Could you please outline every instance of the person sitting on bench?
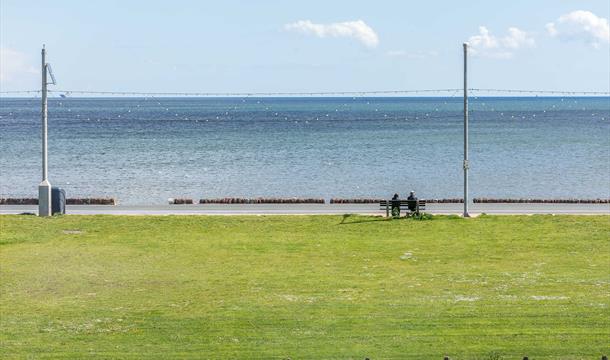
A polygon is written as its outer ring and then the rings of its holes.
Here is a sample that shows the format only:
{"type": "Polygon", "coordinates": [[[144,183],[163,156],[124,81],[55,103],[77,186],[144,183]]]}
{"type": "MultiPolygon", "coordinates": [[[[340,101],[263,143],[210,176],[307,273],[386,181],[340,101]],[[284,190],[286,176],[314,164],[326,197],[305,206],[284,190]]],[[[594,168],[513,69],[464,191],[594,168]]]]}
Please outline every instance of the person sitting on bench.
{"type": "Polygon", "coordinates": [[[399,196],[396,192],[391,200],[391,213],[393,218],[399,218],[400,216],[400,201],[399,196]]]}
{"type": "Polygon", "coordinates": [[[414,191],[411,191],[410,194],[407,199],[407,200],[411,201],[408,204],[408,208],[410,212],[415,212],[417,209],[417,201],[418,199],[414,191]]]}

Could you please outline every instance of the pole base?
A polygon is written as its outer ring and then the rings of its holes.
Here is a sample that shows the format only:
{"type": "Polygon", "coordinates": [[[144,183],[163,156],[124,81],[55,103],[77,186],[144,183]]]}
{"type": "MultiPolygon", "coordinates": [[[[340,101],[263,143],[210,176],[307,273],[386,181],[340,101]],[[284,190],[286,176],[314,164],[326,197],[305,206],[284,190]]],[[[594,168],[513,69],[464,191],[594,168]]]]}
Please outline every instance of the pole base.
{"type": "Polygon", "coordinates": [[[39,216],[43,217],[52,215],[52,207],[51,198],[52,188],[50,183],[46,179],[39,184],[38,188],[39,196],[38,201],[39,199],[39,216]]]}

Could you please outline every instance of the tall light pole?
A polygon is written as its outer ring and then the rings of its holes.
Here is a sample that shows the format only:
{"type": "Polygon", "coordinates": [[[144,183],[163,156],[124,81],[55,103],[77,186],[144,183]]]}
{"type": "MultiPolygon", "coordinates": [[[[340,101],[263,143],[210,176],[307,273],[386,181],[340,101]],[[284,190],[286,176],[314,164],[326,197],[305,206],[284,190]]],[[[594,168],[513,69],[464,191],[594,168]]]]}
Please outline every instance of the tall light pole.
{"type": "Polygon", "coordinates": [[[42,182],[38,185],[39,195],[39,216],[52,216],[51,199],[52,186],[48,180],[48,151],[47,140],[48,136],[47,99],[47,85],[49,84],[48,80],[47,71],[50,75],[52,80],[51,84],[55,84],[55,80],[51,70],[50,65],[46,63],[46,51],[43,44],[42,53],[42,68],[41,66],[42,80],[41,96],[42,100],[41,108],[42,126],[42,182]]]}
{"type": "Polygon", "coordinates": [[[468,183],[468,171],[469,167],[468,152],[468,122],[469,118],[468,109],[467,65],[468,53],[468,43],[463,43],[463,63],[464,67],[463,72],[464,90],[463,98],[464,103],[463,105],[464,127],[464,158],[463,162],[464,178],[464,202],[463,217],[469,217],[468,209],[469,201],[468,194],[469,190],[468,183]]]}

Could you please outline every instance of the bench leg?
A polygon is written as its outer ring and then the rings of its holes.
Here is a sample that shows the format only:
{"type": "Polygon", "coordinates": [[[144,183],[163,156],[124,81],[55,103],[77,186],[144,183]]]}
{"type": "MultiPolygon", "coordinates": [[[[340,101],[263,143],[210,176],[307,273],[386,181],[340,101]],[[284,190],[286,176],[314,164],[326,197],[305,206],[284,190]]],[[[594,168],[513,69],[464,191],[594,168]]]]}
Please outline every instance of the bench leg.
{"type": "Polygon", "coordinates": [[[390,217],[389,216],[389,204],[386,203],[386,218],[390,217]]]}

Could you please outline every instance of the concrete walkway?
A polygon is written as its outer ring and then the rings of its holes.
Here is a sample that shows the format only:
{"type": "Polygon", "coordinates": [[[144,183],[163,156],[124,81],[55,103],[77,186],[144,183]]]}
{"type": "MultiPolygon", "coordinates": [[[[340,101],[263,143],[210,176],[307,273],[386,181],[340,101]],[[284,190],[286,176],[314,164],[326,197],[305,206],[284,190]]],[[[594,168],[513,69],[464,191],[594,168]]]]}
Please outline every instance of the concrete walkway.
{"type": "MultiPolygon", "coordinates": [[[[207,204],[205,205],[151,205],[139,206],[121,205],[113,206],[79,205],[67,206],[67,214],[86,215],[102,214],[117,215],[292,215],[301,214],[305,215],[340,214],[350,214],[385,215],[385,211],[379,210],[379,206],[375,204],[237,204],[229,205],[207,204]]],[[[477,215],[482,213],[514,215],[523,214],[564,214],[587,215],[610,215],[610,204],[471,204],[470,209],[470,215],[477,215]]],[[[426,212],[434,214],[462,214],[463,204],[428,204],[426,212]]],[[[0,214],[37,213],[38,207],[34,205],[0,205],[0,214]]]]}

